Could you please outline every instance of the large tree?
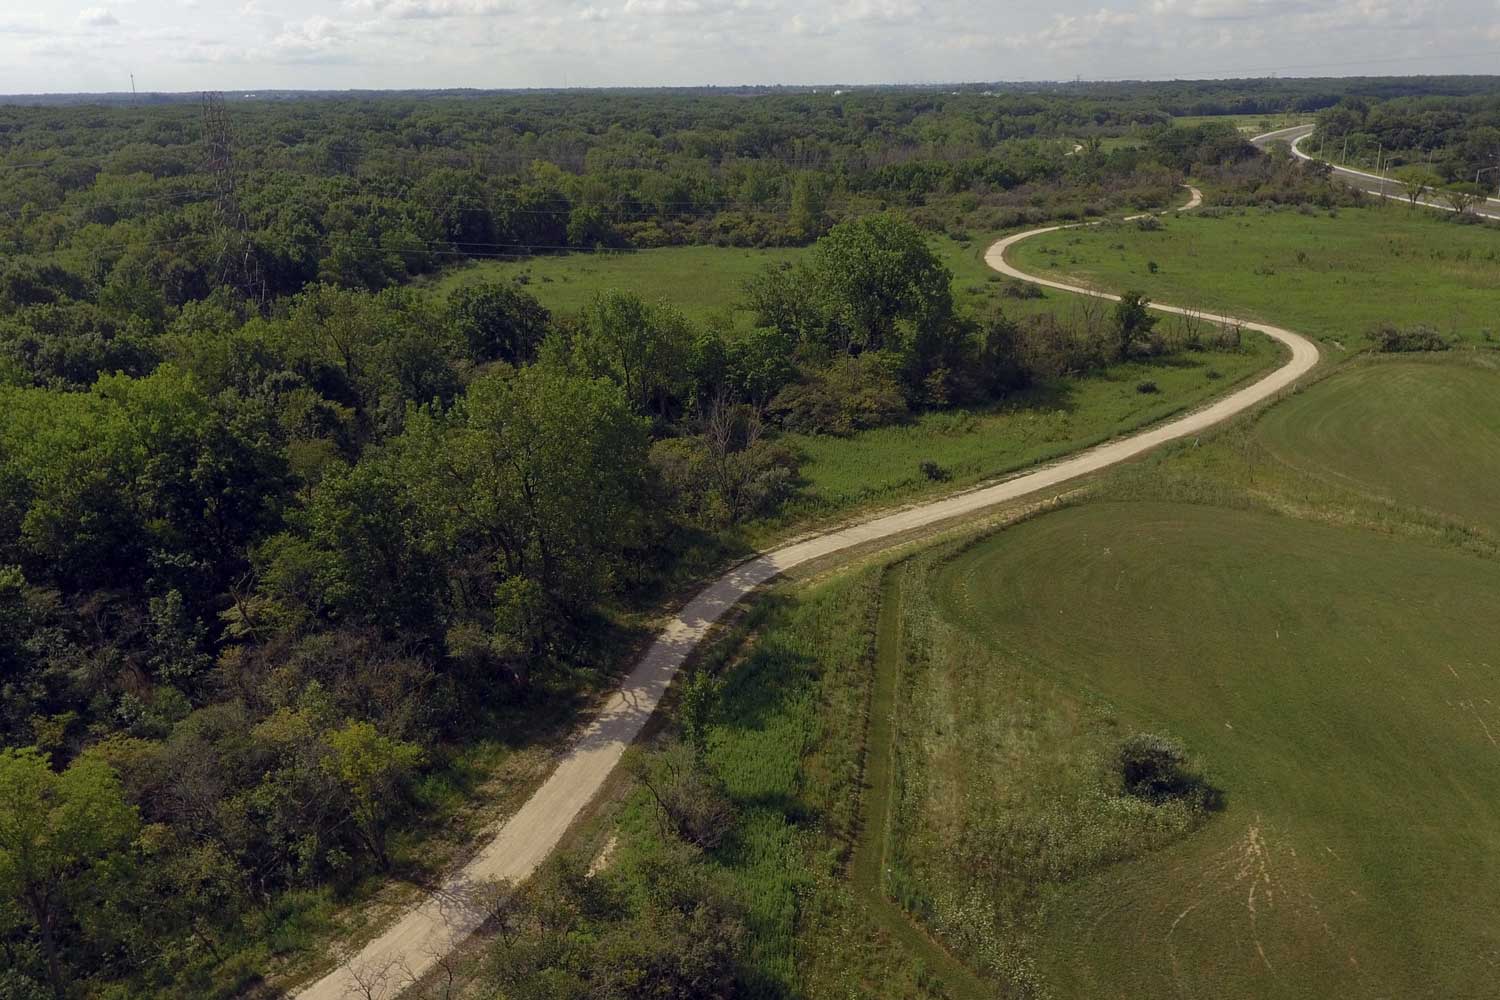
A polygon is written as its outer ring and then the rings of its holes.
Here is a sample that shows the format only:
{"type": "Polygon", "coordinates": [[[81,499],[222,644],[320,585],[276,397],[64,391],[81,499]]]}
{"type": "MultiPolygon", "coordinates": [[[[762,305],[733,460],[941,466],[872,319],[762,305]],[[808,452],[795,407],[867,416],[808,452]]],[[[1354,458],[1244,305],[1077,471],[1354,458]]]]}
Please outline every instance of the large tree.
{"type": "Polygon", "coordinates": [[[66,996],[68,979],[62,963],[60,935],[80,899],[96,889],[110,863],[120,858],[137,832],[138,820],[134,808],[125,803],[116,774],[98,758],[82,757],[60,774],[52,769],[46,756],[31,748],[0,750],[0,894],[19,906],[40,941],[48,979],[57,998],[66,996]]]}
{"type": "Polygon", "coordinates": [[[952,316],[951,274],[939,259],[920,230],[897,214],[883,213],[840,224],[818,241],[812,252],[812,272],[828,307],[832,346],[854,351],[899,348],[919,334],[946,324],[952,316]]]}

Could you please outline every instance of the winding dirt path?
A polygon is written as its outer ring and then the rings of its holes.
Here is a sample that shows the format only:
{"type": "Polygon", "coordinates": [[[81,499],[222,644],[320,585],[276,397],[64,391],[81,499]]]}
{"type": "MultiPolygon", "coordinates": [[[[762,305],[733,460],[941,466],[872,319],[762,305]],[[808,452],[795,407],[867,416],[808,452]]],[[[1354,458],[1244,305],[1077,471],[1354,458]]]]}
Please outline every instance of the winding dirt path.
{"type": "MultiPolygon", "coordinates": [[[[1092,447],[1071,457],[1009,479],[798,541],[752,558],[711,583],[675,615],[594,720],[584,727],[550,776],[513,816],[501,823],[477,856],[344,964],[296,995],[302,1000],[345,1000],[353,996],[390,1000],[484,923],[483,890],[490,879],[525,880],[559,844],[568,827],[597,793],[659,703],[679,667],[722,615],[756,588],[794,567],[863,544],[884,540],[980,512],[992,506],[1046,490],[1135,457],[1169,441],[1196,434],[1282,392],[1316,365],[1320,353],[1311,341],[1291,331],[1264,324],[1172,306],[1153,304],[1154,309],[1259,331],[1288,346],[1290,361],[1261,379],[1205,407],[1133,435],[1092,447]]],[[[991,268],[1022,281],[1112,300],[1118,296],[1026,274],[1005,261],[1005,250],[1026,239],[1068,227],[1055,225],[1006,237],[989,248],[984,259],[991,268]]],[[[1201,194],[1194,188],[1186,209],[1201,204],[1201,194]]]]}

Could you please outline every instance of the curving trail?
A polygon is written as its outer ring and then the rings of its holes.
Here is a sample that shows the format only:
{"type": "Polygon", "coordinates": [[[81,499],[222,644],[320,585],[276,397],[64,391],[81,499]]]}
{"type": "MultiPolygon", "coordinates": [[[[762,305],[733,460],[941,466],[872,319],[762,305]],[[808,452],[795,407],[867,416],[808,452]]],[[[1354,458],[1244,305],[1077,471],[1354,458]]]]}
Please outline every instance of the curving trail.
{"type": "MultiPolygon", "coordinates": [[[[1260,331],[1289,347],[1292,358],[1279,369],[1208,406],[1133,435],[1092,447],[1071,457],[1003,481],[885,515],[768,551],[734,568],[703,590],[673,617],[595,719],[586,725],[548,778],[513,816],[503,822],[477,856],[344,964],[296,995],[303,1000],[343,1000],[351,996],[390,1000],[478,928],[485,921],[481,899],[486,882],[497,879],[525,880],[557,846],[568,827],[597,793],[659,703],[679,667],[722,615],[756,588],[788,570],[842,550],[967,516],[1004,502],[1044,491],[1132,458],[1170,441],[1196,434],[1282,392],[1317,364],[1320,352],[1312,342],[1291,330],[1179,307],[1153,304],[1152,309],[1260,331]]],[[[1005,250],[1023,240],[1070,226],[1052,226],[1005,237],[989,248],[984,259],[992,269],[1023,281],[1117,301],[1118,296],[1026,274],[1005,261],[1005,250]]],[[[1192,188],[1188,209],[1201,203],[1201,193],[1192,188]]]]}

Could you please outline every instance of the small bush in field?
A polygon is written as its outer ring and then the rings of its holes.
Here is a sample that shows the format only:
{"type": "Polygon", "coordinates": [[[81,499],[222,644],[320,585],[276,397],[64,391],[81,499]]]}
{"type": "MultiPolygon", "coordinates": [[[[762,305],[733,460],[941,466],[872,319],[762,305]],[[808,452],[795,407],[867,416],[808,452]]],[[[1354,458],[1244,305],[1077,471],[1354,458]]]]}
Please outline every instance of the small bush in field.
{"type": "Polygon", "coordinates": [[[1159,269],[1158,263],[1153,260],[1147,261],[1147,268],[1149,273],[1154,274],[1158,273],[1159,269]]]}
{"type": "Polygon", "coordinates": [[[710,850],[718,846],[732,829],[735,819],[734,807],[717,776],[712,773],[692,746],[679,742],[671,742],[655,752],[632,751],[626,767],[647,790],[655,801],[661,832],[701,849],[710,850]]]}
{"type": "Polygon", "coordinates": [[[1217,380],[1222,378],[1222,373],[1215,369],[1209,369],[1206,373],[1206,377],[1210,380],[1217,380]]]}
{"type": "Polygon", "coordinates": [[[950,477],[950,473],[935,462],[930,460],[925,460],[920,463],[919,468],[921,472],[929,481],[938,482],[947,481],[950,477]]]}
{"type": "Polygon", "coordinates": [[[1158,385],[1154,381],[1148,380],[1137,383],[1136,391],[1141,394],[1155,394],[1160,392],[1158,385]]]}
{"type": "Polygon", "coordinates": [[[1386,353],[1397,353],[1447,350],[1452,345],[1439,332],[1430,327],[1423,325],[1402,329],[1390,323],[1382,323],[1373,330],[1370,335],[1378,351],[1386,353]]]}
{"type": "Polygon", "coordinates": [[[1150,733],[1137,733],[1124,740],[1119,748],[1118,763],[1124,791],[1129,795],[1153,802],[1163,802],[1169,799],[1181,797],[1191,790],[1197,783],[1186,770],[1187,756],[1183,745],[1172,738],[1150,733]]]}
{"type": "Polygon", "coordinates": [[[1041,287],[1031,283],[1014,280],[1007,280],[1001,294],[1009,298],[1024,300],[1031,300],[1044,298],[1045,294],[1041,287]]]}

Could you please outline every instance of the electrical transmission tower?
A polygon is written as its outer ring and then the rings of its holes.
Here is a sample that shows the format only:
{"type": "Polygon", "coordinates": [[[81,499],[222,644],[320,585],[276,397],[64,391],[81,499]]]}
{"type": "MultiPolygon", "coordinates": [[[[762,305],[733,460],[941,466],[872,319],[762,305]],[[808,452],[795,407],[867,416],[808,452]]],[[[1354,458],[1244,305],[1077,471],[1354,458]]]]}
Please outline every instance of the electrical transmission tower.
{"type": "Polygon", "coordinates": [[[217,263],[217,276],[219,283],[236,289],[258,308],[263,307],[266,294],[265,284],[248,235],[248,220],[238,207],[233,166],[233,139],[227,110],[221,93],[204,92],[202,96],[202,112],[207,171],[213,179],[216,206],[222,234],[217,263]]]}

